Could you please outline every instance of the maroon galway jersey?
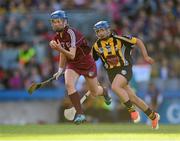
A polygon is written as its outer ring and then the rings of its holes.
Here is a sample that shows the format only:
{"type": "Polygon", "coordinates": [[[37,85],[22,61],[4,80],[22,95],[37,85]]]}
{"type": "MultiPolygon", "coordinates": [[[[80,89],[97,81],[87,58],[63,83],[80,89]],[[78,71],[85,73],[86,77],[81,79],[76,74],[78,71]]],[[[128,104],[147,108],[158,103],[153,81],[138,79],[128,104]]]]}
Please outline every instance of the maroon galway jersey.
{"type": "Polygon", "coordinates": [[[72,60],[68,59],[67,62],[67,68],[75,68],[81,70],[87,70],[91,68],[95,63],[95,62],[91,55],[90,56],[91,49],[88,45],[86,40],[82,33],[74,29],[67,26],[64,30],[62,36],[62,38],[59,33],[57,33],[54,39],[55,40],[59,39],[60,42],[62,47],[67,50],[69,51],[69,48],[74,47],[76,47],[76,51],[75,58],[72,60]]]}

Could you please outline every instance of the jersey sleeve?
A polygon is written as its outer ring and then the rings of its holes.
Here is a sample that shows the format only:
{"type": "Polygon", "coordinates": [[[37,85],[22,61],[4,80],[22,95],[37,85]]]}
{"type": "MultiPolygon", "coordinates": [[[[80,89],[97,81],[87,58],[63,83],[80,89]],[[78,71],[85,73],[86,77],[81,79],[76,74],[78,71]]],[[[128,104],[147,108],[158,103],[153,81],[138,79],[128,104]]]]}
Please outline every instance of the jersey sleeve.
{"type": "Polygon", "coordinates": [[[122,41],[123,45],[124,43],[126,46],[130,46],[133,47],[137,42],[137,38],[130,35],[125,35],[127,36],[122,36],[118,38],[122,41]]]}
{"type": "Polygon", "coordinates": [[[69,33],[71,41],[71,47],[76,47],[76,37],[75,33],[72,29],[68,29],[67,33],[68,32],[69,33]]]}
{"type": "Polygon", "coordinates": [[[95,50],[97,49],[96,46],[97,48],[96,44],[97,43],[95,43],[92,48],[92,54],[95,61],[97,61],[99,58],[98,52],[95,50]]]}

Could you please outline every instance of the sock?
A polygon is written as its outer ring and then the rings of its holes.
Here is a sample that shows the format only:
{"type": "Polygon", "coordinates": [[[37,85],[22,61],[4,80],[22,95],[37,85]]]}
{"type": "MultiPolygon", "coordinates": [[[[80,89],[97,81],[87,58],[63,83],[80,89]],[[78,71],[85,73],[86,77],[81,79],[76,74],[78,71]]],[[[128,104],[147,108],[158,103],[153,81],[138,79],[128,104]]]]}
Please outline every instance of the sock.
{"type": "Polygon", "coordinates": [[[149,108],[145,111],[143,112],[152,120],[154,120],[156,117],[155,112],[153,111],[149,108]]]}
{"type": "Polygon", "coordinates": [[[83,114],[83,112],[80,102],[80,97],[78,93],[79,92],[74,92],[73,94],[69,95],[69,97],[74,107],[75,107],[77,115],[78,114],[83,114]]]}
{"type": "Polygon", "coordinates": [[[135,108],[130,100],[128,100],[128,101],[123,104],[126,106],[126,107],[128,111],[128,112],[132,113],[130,112],[135,112],[135,108]]]}

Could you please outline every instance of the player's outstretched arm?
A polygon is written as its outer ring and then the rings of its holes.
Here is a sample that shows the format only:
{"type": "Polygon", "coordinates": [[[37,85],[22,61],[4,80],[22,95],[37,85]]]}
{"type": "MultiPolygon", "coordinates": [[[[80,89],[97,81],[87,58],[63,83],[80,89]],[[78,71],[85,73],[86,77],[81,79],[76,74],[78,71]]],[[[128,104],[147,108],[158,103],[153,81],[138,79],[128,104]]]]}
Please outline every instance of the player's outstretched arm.
{"type": "Polygon", "coordinates": [[[137,42],[136,43],[139,48],[140,48],[142,53],[145,60],[146,61],[151,64],[155,63],[154,62],[154,61],[148,54],[145,46],[143,42],[141,42],[143,41],[137,38],[137,42]]]}

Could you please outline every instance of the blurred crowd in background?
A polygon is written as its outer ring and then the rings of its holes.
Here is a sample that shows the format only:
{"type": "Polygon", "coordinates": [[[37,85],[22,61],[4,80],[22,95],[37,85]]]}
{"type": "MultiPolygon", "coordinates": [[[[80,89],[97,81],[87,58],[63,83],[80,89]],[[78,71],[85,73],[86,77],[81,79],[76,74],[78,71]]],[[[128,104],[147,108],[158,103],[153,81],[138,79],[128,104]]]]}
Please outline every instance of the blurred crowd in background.
{"type": "MultiPolygon", "coordinates": [[[[48,44],[52,37],[53,33],[50,26],[49,17],[48,19],[50,13],[56,10],[61,9],[68,11],[69,15],[76,13],[84,13],[84,17],[72,17],[77,20],[69,24],[73,26],[78,24],[78,19],[80,18],[87,19],[86,13],[92,13],[95,9],[96,15],[102,15],[109,20],[115,33],[119,35],[130,34],[143,40],[147,48],[149,53],[156,61],[156,62],[153,66],[151,77],[154,78],[158,78],[163,80],[167,80],[172,78],[179,79],[180,77],[180,0],[50,0],[0,0],[0,77],[0,89],[20,89],[27,88],[31,82],[39,82],[48,78],[57,70],[58,53],[51,50],[48,44]]],[[[134,60],[134,64],[145,64],[139,50],[134,50],[133,54],[134,60]]],[[[95,42],[95,34],[92,35],[93,31],[93,26],[86,31],[90,31],[86,34],[90,46],[94,40],[95,42]]],[[[100,79],[104,79],[104,72],[102,70],[99,75],[100,79]]],[[[80,27],[86,27],[88,22],[81,23],[80,27]]],[[[94,17],[88,17],[93,20],[94,17]]],[[[96,23],[97,19],[93,22],[96,23]]],[[[105,20],[103,19],[98,19],[99,20],[105,20]]]]}

